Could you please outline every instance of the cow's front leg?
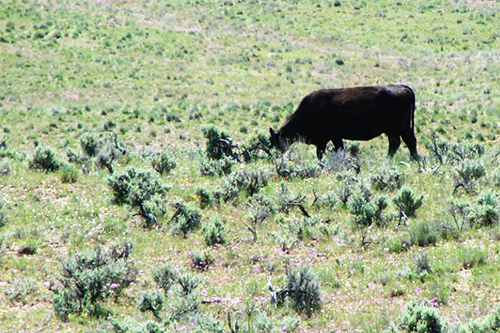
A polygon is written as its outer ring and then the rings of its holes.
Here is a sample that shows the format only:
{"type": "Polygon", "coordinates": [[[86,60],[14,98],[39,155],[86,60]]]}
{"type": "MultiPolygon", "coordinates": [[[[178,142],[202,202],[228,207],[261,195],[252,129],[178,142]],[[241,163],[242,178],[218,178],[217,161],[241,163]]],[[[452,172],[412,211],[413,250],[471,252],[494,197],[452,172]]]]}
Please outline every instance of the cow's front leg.
{"type": "Polygon", "coordinates": [[[401,143],[401,139],[399,134],[388,134],[389,144],[389,149],[388,156],[392,158],[395,154],[399,147],[401,143]]]}
{"type": "Polygon", "coordinates": [[[317,157],[320,161],[321,160],[326,149],[326,142],[321,142],[316,144],[317,149],[316,150],[317,157]]]}

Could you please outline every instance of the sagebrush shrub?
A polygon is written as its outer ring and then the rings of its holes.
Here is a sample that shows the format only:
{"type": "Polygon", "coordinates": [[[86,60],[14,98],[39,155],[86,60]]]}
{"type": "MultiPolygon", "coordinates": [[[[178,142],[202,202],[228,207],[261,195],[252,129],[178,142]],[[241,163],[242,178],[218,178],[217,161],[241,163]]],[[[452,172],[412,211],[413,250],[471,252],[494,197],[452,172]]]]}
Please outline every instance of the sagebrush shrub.
{"type": "Polygon", "coordinates": [[[232,171],[233,166],[237,162],[233,159],[225,156],[216,160],[208,159],[209,160],[203,159],[200,163],[200,174],[203,176],[207,176],[211,177],[218,176],[229,175],[232,171]]]}
{"type": "MultiPolygon", "coordinates": [[[[115,332],[138,333],[164,333],[172,331],[174,327],[170,327],[170,323],[164,322],[161,324],[157,322],[152,321],[142,322],[138,322],[132,318],[127,318],[124,320],[118,320],[114,318],[110,318],[110,322],[115,332]]],[[[140,306],[140,299],[139,304],[140,306]]]]}
{"type": "Polygon", "coordinates": [[[300,267],[291,269],[288,273],[286,287],[287,295],[290,299],[293,308],[300,313],[304,313],[309,317],[316,311],[320,309],[322,304],[320,296],[320,289],[317,277],[310,271],[309,267],[305,265],[301,265],[300,267]]]}
{"type": "Polygon", "coordinates": [[[423,203],[423,195],[416,197],[412,190],[408,186],[403,186],[397,196],[393,200],[394,204],[399,208],[400,212],[404,213],[408,217],[415,217],[417,209],[421,207],[423,203]]]}
{"type": "Polygon", "coordinates": [[[423,273],[421,272],[426,272],[430,273],[432,270],[429,260],[429,257],[427,253],[423,252],[418,252],[412,259],[413,264],[415,268],[415,272],[417,275],[423,273]]]}
{"type": "Polygon", "coordinates": [[[258,192],[262,188],[266,186],[270,177],[270,176],[266,171],[262,170],[257,170],[250,169],[246,170],[241,170],[233,173],[227,177],[223,181],[223,189],[236,189],[238,192],[242,190],[246,191],[248,196],[252,196],[258,192]]]}
{"type": "Polygon", "coordinates": [[[467,332],[474,333],[496,333],[500,332],[500,307],[497,307],[491,311],[483,320],[479,320],[469,324],[467,332]]]}
{"type": "Polygon", "coordinates": [[[332,209],[336,206],[338,202],[338,198],[335,192],[331,191],[324,194],[317,195],[314,191],[315,199],[312,205],[317,205],[324,208],[332,209]]]}
{"type": "Polygon", "coordinates": [[[62,183],[73,183],[77,182],[78,178],[78,170],[75,168],[71,166],[68,166],[61,169],[60,179],[62,183]]]}
{"type": "Polygon", "coordinates": [[[472,190],[475,185],[475,181],[481,178],[486,175],[486,170],[482,162],[477,160],[464,160],[459,163],[453,170],[453,174],[454,176],[453,180],[455,184],[455,191],[460,187],[462,187],[468,192],[472,190]]]}
{"type": "MultiPolygon", "coordinates": [[[[286,179],[300,178],[303,179],[318,177],[322,174],[321,168],[317,164],[316,162],[306,161],[302,160],[299,158],[292,159],[290,156],[284,155],[279,158],[273,161],[277,174],[282,177],[286,179]]],[[[293,154],[293,150],[292,152],[289,154],[293,154]]]]}
{"type": "Polygon", "coordinates": [[[370,203],[365,197],[365,196],[358,192],[350,196],[347,202],[347,206],[351,214],[355,215],[355,221],[358,226],[363,227],[369,227],[372,223],[374,214],[373,211],[373,207],[370,203]]]}
{"type": "Polygon", "coordinates": [[[151,158],[151,162],[152,168],[160,174],[168,173],[172,170],[177,166],[177,163],[169,152],[165,150],[156,154],[151,158]]]}
{"type": "Polygon", "coordinates": [[[406,178],[406,175],[397,169],[393,168],[382,167],[376,169],[374,173],[371,174],[370,179],[372,185],[374,189],[379,190],[393,190],[401,188],[406,178]]]}
{"type": "Polygon", "coordinates": [[[276,328],[277,324],[274,319],[268,316],[265,312],[261,311],[255,317],[253,324],[257,332],[267,332],[271,333],[276,331],[276,328]]]}
{"type": "Polygon", "coordinates": [[[16,303],[26,303],[26,298],[27,300],[28,295],[33,294],[38,288],[35,279],[28,277],[24,279],[20,279],[16,278],[12,284],[3,291],[3,293],[6,297],[12,304],[16,305],[16,303]]]}
{"type": "Polygon", "coordinates": [[[158,268],[153,271],[153,278],[157,284],[158,288],[162,288],[165,294],[166,295],[173,284],[176,282],[178,274],[174,267],[169,264],[165,264],[158,268]]]}
{"type": "Polygon", "coordinates": [[[313,236],[313,228],[318,224],[319,220],[313,217],[314,218],[303,218],[301,223],[298,223],[297,230],[296,229],[297,237],[298,239],[302,241],[309,239],[313,236]]]}
{"type": "Polygon", "coordinates": [[[479,225],[480,226],[492,226],[498,224],[500,219],[500,211],[498,195],[488,190],[481,193],[477,198],[475,204],[470,206],[470,209],[468,217],[471,222],[479,225]]]}
{"type": "Polygon", "coordinates": [[[184,237],[190,232],[200,227],[202,215],[198,208],[191,207],[183,203],[176,203],[174,206],[176,207],[176,211],[170,221],[174,225],[172,226],[174,234],[178,234],[184,237]]]}
{"type": "Polygon", "coordinates": [[[100,140],[98,139],[94,133],[90,133],[88,132],[83,134],[80,138],[80,142],[83,152],[87,155],[91,157],[96,157],[99,152],[101,144],[100,140]]]}
{"type": "Polygon", "coordinates": [[[467,159],[475,159],[482,156],[486,150],[485,149],[484,145],[468,141],[452,143],[448,143],[443,140],[439,140],[439,143],[434,136],[432,144],[428,144],[427,147],[433,154],[434,157],[438,159],[441,164],[454,164],[463,161],[467,159]]]}
{"type": "Polygon", "coordinates": [[[182,296],[187,296],[191,295],[196,294],[197,288],[200,286],[201,282],[197,275],[192,274],[188,272],[180,272],[178,275],[177,279],[177,283],[180,287],[180,292],[182,296]]]}
{"type": "Polygon", "coordinates": [[[200,206],[203,209],[210,207],[215,203],[213,197],[212,192],[203,186],[199,186],[196,191],[196,197],[199,198],[200,206]]]}
{"type": "Polygon", "coordinates": [[[127,204],[135,208],[139,208],[141,215],[152,213],[150,210],[154,209],[162,211],[165,200],[165,196],[169,188],[164,185],[157,174],[148,170],[138,170],[132,167],[128,167],[125,171],[116,173],[108,178],[108,184],[112,190],[114,196],[113,201],[118,204],[127,204]]]}
{"type": "MultiPolygon", "coordinates": [[[[0,198],[0,227],[2,227],[6,225],[9,219],[7,212],[7,206],[5,200],[2,198],[0,198]]],[[[1,241],[0,243],[1,245],[1,241]]]]}
{"type": "Polygon", "coordinates": [[[10,158],[2,158],[1,156],[0,157],[3,160],[0,160],[0,176],[6,175],[10,173],[11,171],[11,165],[9,159],[10,158]]]}
{"type": "Polygon", "coordinates": [[[48,147],[40,147],[36,149],[34,154],[32,158],[29,162],[29,168],[31,169],[42,170],[47,172],[52,171],[56,171],[63,166],[63,163],[58,155],[52,148],[48,147]]]}
{"type": "Polygon", "coordinates": [[[112,175],[114,172],[113,162],[117,159],[119,155],[117,151],[113,146],[107,145],[105,148],[100,150],[96,157],[96,161],[95,163],[96,167],[101,168],[106,168],[112,175]]]}
{"type": "Polygon", "coordinates": [[[446,331],[446,326],[441,322],[441,318],[436,309],[424,303],[414,302],[405,307],[403,312],[399,318],[397,327],[399,332],[409,333],[413,332],[418,333],[440,333],[446,331]]]}
{"type": "Polygon", "coordinates": [[[53,304],[56,316],[62,320],[67,321],[69,315],[74,313],[79,314],[86,310],[92,316],[97,317],[106,316],[108,312],[99,302],[106,300],[110,296],[119,297],[122,290],[128,287],[137,277],[138,271],[127,258],[119,258],[113,257],[110,253],[105,251],[98,245],[93,252],[88,254],[77,254],[73,257],[64,261],[62,266],[63,270],[59,280],[63,286],[50,288],[55,293],[53,304]]]}
{"type": "Polygon", "coordinates": [[[343,183],[339,188],[336,193],[338,198],[343,204],[344,206],[348,204],[347,203],[349,199],[352,194],[352,186],[348,183],[343,183]]]}
{"type": "Polygon", "coordinates": [[[200,252],[202,251],[192,251],[190,255],[190,260],[193,268],[199,270],[204,271],[210,268],[214,263],[215,262],[213,258],[208,251],[200,252]]]}
{"type": "Polygon", "coordinates": [[[247,216],[250,220],[252,225],[255,226],[260,225],[263,221],[272,216],[273,212],[274,212],[272,208],[265,206],[261,205],[257,203],[258,204],[251,205],[249,209],[246,214],[247,216]]]}
{"type": "Polygon", "coordinates": [[[163,310],[164,301],[165,301],[163,296],[160,292],[157,291],[153,292],[143,292],[140,297],[138,303],[138,307],[141,312],[145,312],[150,311],[157,320],[161,321],[160,311],[163,310]]]}
{"type": "Polygon", "coordinates": [[[454,221],[455,227],[458,232],[465,230],[470,226],[470,220],[468,215],[470,208],[470,203],[462,200],[463,201],[451,201],[451,205],[450,212],[454,221]]]}
{"type": "Polygon", "coordinates": [[[383,225],[384,221],[383,212],[388,206],[388,203],[386,198],[384,195],[380,195],[378,196],[372,200],[373,209],[373,213],[376,224],[379,226],[383,225]]]}
{"type": "Polygon", "coordinates": [[[206,152],[207,156],[211,159],[218,160],[225,156],[231,157],[230,153],[222,143],[221,145],[221,140],[226,140],[230,139],[230,135],[227,131],[219,129],[216,125],[207,125],[202,128],[202,132],[207,140],[206,145],[206,152]]]}
{"type": "Polygon", "coordinates": [[[202,233],[205,242],[208,246],[212,246],[218,244],[224,244],[226,241],[225,234],[224,225],[221,220],[217,218],[213,222],[209,222],[204,225],[202,229],[202,233]]]}
{"type": "Polygon", "coordinates": [[[7,143],[7,139],[3,137],[0,137],[0,157],[1,159],[10,158],[14,159],[15,157],[15,152],[11,149],[7,143]]]}

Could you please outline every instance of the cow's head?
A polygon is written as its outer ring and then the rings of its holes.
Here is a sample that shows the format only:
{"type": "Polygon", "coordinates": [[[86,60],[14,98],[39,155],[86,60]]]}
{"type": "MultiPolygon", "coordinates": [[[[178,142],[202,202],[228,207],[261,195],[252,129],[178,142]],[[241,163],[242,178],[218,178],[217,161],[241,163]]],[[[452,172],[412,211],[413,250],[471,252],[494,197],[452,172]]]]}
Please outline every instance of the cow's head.
{"type": "Polygon", "coordinates": [[[269,140],[271,144],[271,147],[276,147],[279,151],[283,152],[288,148],[289,144],[288,139],[284,138],[280,130],[277,131],[270,127],[269,132],[270,130],[270,135],[269,140]]]}

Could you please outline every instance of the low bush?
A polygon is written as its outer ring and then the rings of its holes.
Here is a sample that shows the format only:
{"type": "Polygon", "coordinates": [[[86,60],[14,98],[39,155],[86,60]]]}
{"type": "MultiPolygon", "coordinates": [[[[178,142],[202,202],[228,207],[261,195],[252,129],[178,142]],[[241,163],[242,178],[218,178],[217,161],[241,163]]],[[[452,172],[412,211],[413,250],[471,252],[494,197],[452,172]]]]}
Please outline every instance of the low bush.
{"type": "Polygon", "coordinates": [[[407,217],[415,217],[417,209],[421,207],[423,203],[423,195],[416,197],[411,189],[407,186],[403,186],[397,196],[393,198],[393,202],[399,209],[400,213],[403,213],[407,217]]]}
{"type": "Polygon", "coordinates": [[[8,158],[3,158],[0,155],[1,160],[0,161],[0,176],[3,176],[9,174],[11,171],[11,166],[10,159],[8,158]]]}
{"type": "Polygon", "coordinates": [[[475,186],[475,181],[481,178],[486,175],[486,170],[484,166],[481,161],[475,160],[462,160],[453,170],[454,179],[455,187],[455,192],[458,188],[462,187],[467,191],[465,192],[470,192],[475,186]]]}
{"type": "Polygon", "coordinates": [[[217,218],[213,222],[209,222],[204,225],[202,229],[202,233],[205,243],[209,246],[213,246],[217,244],[225,244],[226,240],[225,235],[224,225],[221,220],[217,218]]]}
{"type": "Polygon", "coordinates": [[[42,170],[48,172],[52,171],[56,171],[60,169],[63,165],[61,159],[57,153],[53,149],[49,147],[40,147],[36,149],[34,154],[32,158],[29,162],[29,169],[42,170]]]}
{"type": "Polygon", "coordinates": [[[475,204],[469,206],[468,218],[470,222],[479,226],[488,226],[490,227],[498,224],[500,219],[500,211],[498,195],[488,190],[481,193],[476,199],[475,204]]]}
{"type": "Polygon", "coordinates": [[[140,297],[138,301],[138,307],[141,312],[145,312],[150,311],[157,320],[161,321],[162,319],[159,312],[163,310],[163,306],[165,301],[163,295],[157,291],[152,292],[143,292],[140,297]]]}
{"type": "Polygon", "coordinates": [[[193,268],[198,270],[205,271],[211,267],[215,262],[213,258],[208,251],[200,252],[202,251],[193,251],[190,255],[190,260],[193,268]]]}
{"type": "Polygon", "coordinates": [[[300,313],[305,313],[309,318],[316,311],[318,311],[321,307],[320,289],[317,277],[310,271],[309,267],[305,265],[301,265],[300,267],[290,269],[287,276],[286,290],[286,294],[290,300],[293,308],[300,313]]]}
{"type": "Polygon", "coordinates": [[[312,206],[317,205],[317,207],[332,209],[337,205],[339,199],[334,191],[331,191],[324,194],[321,194],[317,195],[314,189],[313,191],[315,198],[313,202],[312,206]]]}
{"type": "Polygon", "coordinates": [[[99,152],[102,145],[102,143],[97,137],[94,133],[90,133],[88,132],[83,134],[80,138],[80,142],[83,152],[90,157],[96,157],[99,152]]]}
{"type": "Polygon", "coordinates": [[[174,214],[169,223],[171,223],[174,234],[182,235],[184,238],[190,232],[200,227],[201,223],[201,218],[202,216],[199,209],[191,207],[183,203],[178,202],[174,205],[176,209],[174,214]]]}
{"type": "Polygon", "coordinates": [[[96,167],[101,169],[105,168],[109,171],[110,175],[114,173],[114,169],[113,162],[120,156],[115,148],[109,145],[106,146],[100,150],[96,157],[95,163],[96,167]]]}
{"type": "Polygon", "coordinates": [[[350,196],[347,202],[347,206],[349,210],[349,212],[355,216],[355,223],[360,227],[364,228],[369,227],[372,223],[374,214],[373,213],[373,207],[363,194],[357,192],[350,196]]]}
{"type": "Polygon", "coordinates": [[[231,157],[231,153],[223,143],[222,145],[222,140],[226,140],[230,139],[230,135],[227,131],[219,129],[216,125],[207,125],[202,128],[202,132],[207,140],[206,145],[206,151],[207,157],[214,160],[218,160],[224,157],[231,157]]]}
{"type": "Polygon", "coordinates": [[[500,307],[498,307],[491,311],[484,320],[479,320],[469,324],[465,331],[468,333],[498,333],[500,330],[500,307]]]}
{"type": "Polygon", "coordinates": [[[177,165],[176,161],[174,159],[171,154],[167,151],[162,151],[152,156],[151,161],[152,168],[160,174],[168,173],[174,169],[177,165]]]}
{"type": "Polygon", "coordinates": [[[414,270],[417,275],[420,275],[425,272],[426,273],[431,273],[432,269],[429,261],[429,257],[427,253],[423,252],[418,252],[412,259],[413,267],[414,265],[414,270]]]}
{"type": "Polygon", "coordinates": [[[308,160],[303,160],[299,158],[294,159],[289,156],[285,155],[280,158],[273,161],[277,174],[281,177],[287,179],[291,179],[295,178],[304,179],[318,177],[322,174],[322,170],[317,164],[316,162],[312,162],[308,160]]]}
{"type": "Polygon", "coordinates": [[[0,158],[3,159],[8,158],[15,159],[15,151],[11,149],[7,143],[7,139],[4,137],[0,137],[0,158]]]}
{"type": "Polygon", "coordinates": [[[158,268],[153,271],[153,278],[159,288],[163,289],[165,296],[176,281],[178,274],[174,267],[169,264],[165,264],[158,268]]]}
{"type": "Polygon", "coordinates": [[[153,213],[158,212],[164,215],[165,211],[165,195],[169,188],[163,184],[157,174],[147,170],[138,170],[132,167],[128,167],[125,171],[116,173],[108,178],[108,184],[112,190],[114,196],[113,201],[118,204],[127,204],[134,208],[139,208],[139,214],[146,218],[153,213]]]}
{"type": "Polygon", "coordinates": [[[200,174],[203,176],[207,176],[211,177],[229,175],[232,171],[233,165],[237,163],[234,159],[227,157],[222,157],[216,160],[208,159],[209,160],[203,159],[200,163],[200,174]]]}
{"type": "Polygon", "coordinates": [[[270,176],[266,171],[262,170],[257,170],[249,169],[247,170],[241,170],[233,173],[227,177],[223,181],[223,189],[229,189],[234,188],[238,192],[244,190],[250,197],[257,193],[260,189],[266,186],[270,177],[270,176]]]}
{"type": "Polygon", "coordinates": [[[21,303],[22,304],[26,304],[27,300],[27,297],[31,294],[35,293],[37,289],[36,281],[32,278],[28,277],[29,278],[21,279],[15,278],[13,282],[6,288],[3,293],[10,302],[14,305],[21,303]]]}
{"type": "Polygon", "coordinates": [[[180,288],[181,289],[177,290],[183,296],[195,295],[199,286],[200,286],[201,282],[197,275],[192,274],[188,272],[180,272],[178,275],[177,280],[177,284],[180,288]]]}
{"type": "Polygon", "coordinates": [[[196,190],[196,197],[199,198],[200,206],[200,208],[205,209],[213,206],[214,202],[215,203],[212,192],[205,187],[203,186],[199,186],[196,190]]]}
{"type": "MultiPolygon", "coordinates": [[[[174,329],[165,323],[163,325],[159,323],[152,321],[142,322],[138,322],[134,319],[128,317],[127,319],[119,321],[116,319],[111,319],[111,324],[115,332],[132,333],[163,333],[170,332],[174,329]]],[[[139,300],[139,306],[141,304],[139,300]]]]}
{"type": "Polygon", "coordinates": [[[138,272],[126,256],[119,258],[106,251],[98,245],[93,252],[84,254],[77,254],[73,257],[64,261],[62,266],[63,271],[59,279],[61,285],[57,284],[52,284],[51,291],[55,293],[53,304],[56,316],[64,321],[68,320],[70,314],[80,314],[86,311],[90,316],[97,317],[103,317],[107,316],[108,312],[100,302],[113,295],[116,300],[120,295],[122,290],[128,287],[136,279],[138,272]]]}
{"type": "Polygon", "coordinates": [[[380,191],[385,190],[393,190],[400,189],[404,183],[405,179],[406,179],[406,175],[397,169],[395,168],[382,167],[376,169],[374,173],[371,174],[370,179],[373,188],[380,191]]]}
{"type": "Polygon", "coordinates": [[[366,192],[358,191],[348,197],[347,206],[351,214],[355,215],[355,222],[357,227],[362,228],[366,228],[372,225],[373,222],[380,226],[384,220],[383,215],[383,211],[389,206],[385,197],[386,196],[380,195],[370,202],[370,195],[366,192]]]}
{"type": "Polygon", "coordinates": [[[8,222],[9,221],[9,217],[7,211],[7,206],[6,201],[2,198],[0,196],[0,227],[1,227],[5,226],[8,222]]]}
{"type": "Polygon", "coordinates": [[[428,144],[427,147],[433,154],[432,156],[438,160],[442,164],[454,164],[463,161],[467,159],[475,159],[482,156],[486,150],[482,144],[468,141],[452,143],[448,143],[443,140],[438,140],[435,135],[432,140],[432,144],[428,144]]]}
{"type": "Polygon", "coordinates": [[[395,330],[392,331],[403,333],[409,333],[413,332],[418,333],[437,333],[446,332],[446,325],[442,321],[440,316],[436,309],[433,308],[431,304],[414,302],[405,307],[403,312],[397,321],[398,323],[395,330]]]}
{"type": "Polygon", "coordinates": [[[77,182],[78,178],[78,170],[75,168],[71,166],[66,166],[61,169],[60,178],[61,182],[64,183],[73,183],[77,182]]]}

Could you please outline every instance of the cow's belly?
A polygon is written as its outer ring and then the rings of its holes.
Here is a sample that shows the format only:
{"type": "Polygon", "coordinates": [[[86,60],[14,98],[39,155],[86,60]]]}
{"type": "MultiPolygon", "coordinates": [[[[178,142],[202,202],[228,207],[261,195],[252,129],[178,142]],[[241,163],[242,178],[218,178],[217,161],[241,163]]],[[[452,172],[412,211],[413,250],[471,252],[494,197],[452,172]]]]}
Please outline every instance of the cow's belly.
{"type": "Polygon", "coordinates": [[[341,132],[341,136],[343,139],[352,140],[370,140],[383,134],[385,132],[380,128],[376,128],[368,126],[363,126],[359,128],[349,128],[351,129],[344,128],[341,132]]]}

